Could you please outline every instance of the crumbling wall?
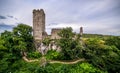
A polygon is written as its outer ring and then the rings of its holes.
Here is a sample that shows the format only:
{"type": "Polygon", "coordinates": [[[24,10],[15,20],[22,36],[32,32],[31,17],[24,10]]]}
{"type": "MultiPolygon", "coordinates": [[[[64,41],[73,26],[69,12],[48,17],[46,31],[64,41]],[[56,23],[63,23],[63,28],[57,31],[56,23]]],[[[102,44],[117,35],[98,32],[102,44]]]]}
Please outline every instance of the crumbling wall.
{"type": "Polygon", "coordinates": [[[59,47],[56,43],[57,42],[52,41],[48,44],[50,45],[46,45],[41,42],[36,42],[37,48],[38,51],[43,55],[45,55],[46,54],[48,50],[55,50],[59,52],[61,51],[60,45],[59,47]]]}
{"type": "Polygon", "coordinates": [[[51,39],[60,39],[60,36],[57,34],[63,29],[55,28],[51,30],[51,39]]]}

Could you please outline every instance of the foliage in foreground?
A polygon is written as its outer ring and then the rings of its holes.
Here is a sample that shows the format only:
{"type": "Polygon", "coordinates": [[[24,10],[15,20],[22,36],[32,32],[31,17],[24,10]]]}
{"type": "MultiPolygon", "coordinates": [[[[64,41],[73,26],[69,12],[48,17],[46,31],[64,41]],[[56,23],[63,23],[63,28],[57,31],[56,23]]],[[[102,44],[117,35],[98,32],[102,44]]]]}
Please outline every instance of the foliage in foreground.
{"type": "Polygon", "coordinates": [[[28,63],[22,60],[19,60],[15,62],[13,63],[15,64],[11,64],[13,65],[4,71],[1,72],[7,73],[11,72],[12,73],[91,73],[89,72],[96,73],[104,73],[104,72],[98,69],[93,66],[91,65],[93,64],[85,63],[80,63],[72,65],[57,64],[48,64],[44,67],[41,67],[39,62],[28,63]]]}
{"type": "Polygon", "coordinates": [[[85,46],[86,49],[84,51],[84,56],[83,54],[84,58],[86,58],[87,59],[89,63],[90,63],[96,67],[102,70],[107,71],[111,73],[118,72],[120,72],[120,51],[115,45],[109,46],[111,45],[105,45],[105,42],[104,41],[97,38],[90,38],[86,40],[85,39],[85,43],[86,47],[85,46]]]}
{"type": "Polygon", "coordinates": [[[32,29],[33,28],[29,26],[24,24],[20,24],[16,27],[12,29],[14,30],[12,32],[6,31],[2,33],[1,32],[0,41],[0,63],[1,69],[0,67],[0,72],[5,72],[3,73],[10,71],[14,71],[14,69],[18,69],[14,67],[14,68],[12,67],[18,64],[19,63],[18,61],[23,58],[22,57],[24,54],[24,52],[28,52],[30,50],[32,51],[34,47],[33,42],[32,29]],[[15,63],[18,62],[17,64],[15,63]]]}

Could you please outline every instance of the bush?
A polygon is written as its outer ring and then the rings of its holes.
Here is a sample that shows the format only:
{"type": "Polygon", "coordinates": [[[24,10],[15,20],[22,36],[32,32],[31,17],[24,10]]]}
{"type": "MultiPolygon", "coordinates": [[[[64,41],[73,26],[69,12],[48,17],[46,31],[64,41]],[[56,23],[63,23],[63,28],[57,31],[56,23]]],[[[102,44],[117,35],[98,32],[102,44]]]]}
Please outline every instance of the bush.
{"type": "Polygon", "coordinates": [[[75,68],[71,68],[70,71],[70,73],[107,73],[105,72],[104,72],[96,68],[91,64],[87,63],[79,63],[81,64],[77,63],[79,64],[75,65],[75,68]]]}
{"type": "Polygon", "coordinates": [[[46,55],[46,58],[49,59],[58,59],[59,54],[60,53],[54,50],[49,50],[46,55]]]}
{"type": "Polygon", "coordinates": [[[43,55],[39,52],[37,51],[33,52],[31,52],[26,55],[30,58],[39,58],[43,55]]]}
{"type": "Polygon", "coordinates": [[[45,38],[45,40],[44,38],[42,42],[43,44],[48,46],[50,43],[51,39],[49,38],[45,38]]]}

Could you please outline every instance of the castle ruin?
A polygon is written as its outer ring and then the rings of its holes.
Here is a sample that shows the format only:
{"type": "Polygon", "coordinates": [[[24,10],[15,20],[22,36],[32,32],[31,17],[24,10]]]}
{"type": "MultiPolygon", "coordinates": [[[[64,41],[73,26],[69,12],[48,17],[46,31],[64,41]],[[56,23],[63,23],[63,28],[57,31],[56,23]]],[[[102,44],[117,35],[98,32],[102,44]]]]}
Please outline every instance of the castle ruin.
{"type": "MultiPolygon", "coordinates": [[[[40,9],[36,10],[34,8],[33,13],[33,35],[35,43],[36,49],[40,51],[40,53],[42,48],[42,52],[47,50],[51,48],[47,48],[49,47],[56,47],[56,45],[52,46],[51,45],[49,46],[45,46],[42,44],[42,40],[47,37],[48,37],[48,36],[45,30],[45,14],[43,9],[38,10],[40,9]]],[[[60,36],[57,34],[63,29],[54,28],[53,30],[52,28],[51,35],[49,35],[49,38],[52,39],[60,39],[60,36]]],[[[81,26],[80,28],[80,33],[81,37],[83,33],[83,29],[81,26]]],[[[55,49],[57,48],[53,48],[55,49]]]]}

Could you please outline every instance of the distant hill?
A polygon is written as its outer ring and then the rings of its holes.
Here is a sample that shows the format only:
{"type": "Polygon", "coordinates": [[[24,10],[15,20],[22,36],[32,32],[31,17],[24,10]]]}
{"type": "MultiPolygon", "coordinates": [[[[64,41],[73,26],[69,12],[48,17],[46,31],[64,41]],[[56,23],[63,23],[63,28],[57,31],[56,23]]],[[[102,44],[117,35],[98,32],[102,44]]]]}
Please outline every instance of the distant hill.
{"type": "Polygon", "coordinates": [[[12,25],[0,24],[0,33],[5,31],[6,30],[11,31],[13,29],[14,25],[12,25]]]}
{"type": "Polygon", "coordinates": [[[109,37],[114,35],[109,35],[97,34],[89,34],[85,33],[84,32],[83,37],[88,38],[94,38],[99,37],[100,38],[105,37],[109,37]]]}

